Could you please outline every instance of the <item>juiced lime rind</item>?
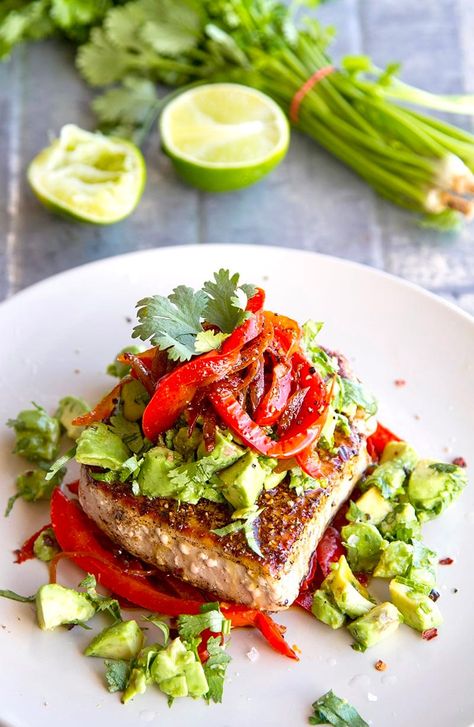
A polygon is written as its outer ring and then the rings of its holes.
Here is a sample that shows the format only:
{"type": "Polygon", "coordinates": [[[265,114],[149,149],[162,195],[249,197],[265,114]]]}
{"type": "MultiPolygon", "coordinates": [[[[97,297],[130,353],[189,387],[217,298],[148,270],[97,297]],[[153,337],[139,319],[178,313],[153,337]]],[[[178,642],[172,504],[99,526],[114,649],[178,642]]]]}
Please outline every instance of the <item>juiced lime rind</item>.
{"type": "Polygon", "coordinates": [[[163,148],[172,160],[177,171],[186,182],[206,191],[219,192],[235,190],[257,182],[279,164],[286,154],[289,142],[289,124],[279,106],[270,98],[256,90],[239,84],[220,83],[203,85],[185,92],[171,101],[165,109],[160,120],[160,130],[163,148]]]}
{"type": "MultiPolygon", "coordinates": [[[[68,125],[61,130],[61,136],[37,155],[28,168],[27,177],[33,191],[38,198],[48,209],[67,218],[82,222],[99,225],[113,224],[127,217],[136,207],[142,195],[146,181],[146,168],[145,161],[140,151],[132,142],[116,137],[106,137],[97,133],[86,132],[72,125],[68,125]],[[94,167],[94,158],[90,158],[83,164],[80,159],[80,154],[70,163],[54,167],[53,162],[61,153],[61,146],[66,138],[73,139],[75,134],[77,139],[90,140],[89,152],[100,145],[110,151],[109,160],[117,167],[113,169],[102,169],[94,167]],[[85,183],[74,174],[78,171],[89,176],[89,182],[85,183]],[[79,192],[87,190],[86,200],[80,198],[79,192]],[[116,177],[116,181],[106,178],[108,174],[116,177]],[[92,183],[97,185],[97,189],[93,191],[92,183]],[[120,164],[125,167],[120,170],[120,164]]],[[[95,160],[96,164],[100,160],[100,155],[95,160]]]]}

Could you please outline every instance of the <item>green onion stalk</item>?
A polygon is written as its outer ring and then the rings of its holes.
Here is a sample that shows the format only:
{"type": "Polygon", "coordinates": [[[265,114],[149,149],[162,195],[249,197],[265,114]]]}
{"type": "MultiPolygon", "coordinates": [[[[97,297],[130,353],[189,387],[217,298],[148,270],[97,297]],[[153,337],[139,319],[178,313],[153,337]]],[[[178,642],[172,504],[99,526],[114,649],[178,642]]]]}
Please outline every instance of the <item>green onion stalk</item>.
{"type": "Polygon", "coordinates": [[[110,89],[93,103],[101,121],[110,127],[123,121],[119,114],[114,115],[113,104],[127,88],[131,98],[136,94],[135,115],[129,113],[129,132],[142,137],[151,129],[165,99],[158,99],[150,93],[150,81],[181,87],[197,82],[224,81],[243,83],[259,89],[275,99],[299,130],[306,134],[358,174],[382,196],[396,204],[423,215],[426,223],[441,229],[450,229],[474,215],[474,135],[413,109],[412,105],[455,113],[474,114],[474,96],[437,96],[404,84],[395,75],[399,67],[393,64],[381,71],[366,56],[347,56],[336,69],[326,50],[333,34],[306,13],[295,11],[315,3],[298,2],[287,6],[272,0],[205,0],[198,5],[191,0],[173,0],[172,8],[157,21],[156,10],[165,0],[136,0],[128,5],[110,10],[102,28],[93,30],[89,42],[79,49],[78,66],[89,83],[101,85],[122,81],[123,87],[110,89]],[[127,53],[121,55],[105,75],[97,72],[97,58],[119,49],[120,23],[133,6],[138,22],[127,25],[127,53]],[[163,43],[159,31],[154,36],[146,17],[155,7],[154,27],[168,32],[167,45],[163,43]]]}

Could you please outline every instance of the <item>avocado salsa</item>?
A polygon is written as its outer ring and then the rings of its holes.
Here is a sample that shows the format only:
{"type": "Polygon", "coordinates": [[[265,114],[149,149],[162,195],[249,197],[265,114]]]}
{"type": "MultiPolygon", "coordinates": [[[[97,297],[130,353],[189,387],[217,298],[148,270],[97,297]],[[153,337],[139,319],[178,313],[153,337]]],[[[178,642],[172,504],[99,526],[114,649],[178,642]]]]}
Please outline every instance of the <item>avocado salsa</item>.
{"type": "Polygon", "coordinates": [[[70,396],[62,399],[53,417],[37,404],[8,422],[17,435],[14,452],[34,466],[16,479],[17,491],[8,501],[6,516],[18,498],[30,501],[51,498],[52,527],[42,528],[17,562],[33,557],[51,563],[51,581],[30,598],[0,590],[2,596],[35,602],[38,624],[44,630],[87,622],[101,612],[108,614],[112,623],[92,639],[84,654],[105,659],[108,690],[121,692],[124,704],[154,684],[170,699],[187,696],[221,702],[226,669],[229,662],[228,638],[231,628],[253,625],[277,652],[298,659],[269,614],[243,606],[217,603],[197,588],[178,580],[151,582],[152,571],[139,561],[119,560],[112,543],[105,543],[78,504],[59,489],[71,459],[88,468],[91,478],[108,486],[126,487],[131,496],[192,504],[204,501],[225,505],[228,521],[211,532],[222,540],[237,533],[249,552],[262,557],[258,528],[262,494],[285,485],[296,499],[326,487],[324,462],[342,452],[342,440],[358,420],[372,433],[366,440],[372,463],[320,541],[296,602],[331,629],[348,628],[355,650],[364,651],[392,635],[401,623],[431,638],[443,620],[435,596],[437,555],[422,541],[422,524],[440,515],[459,495],[468,482],[463,467],[420,458],[412,447],[376,423],[377,401],[359,381],[342,371],[336,356],[318,344],[321,324],[310,321],[301,326],[289,318],[264,310],[264,290],[239,283],[239,277],[222,269],[197,292],[180,285],[168,297],[154,296],[138,302],[138,323],[133,336],[150,341],[153,347],[126,346],[106,371],[120,381],[92,410],[84,400],[70,396]],[[136,619],[124,620],[118,600],[96,592],[96,578],[115,594],[152,612],[147,621],[160,631],[160,640],[145,646],[145,632],[136,619]],[[67,556],[88,573],[77,590],[54,583],[57,563],[67,556]],[[389,579],[390,600],[378,604],[366,586],[369,577],[389,579]],[[58,459],[64,439],[73,445],[58,459]]]}

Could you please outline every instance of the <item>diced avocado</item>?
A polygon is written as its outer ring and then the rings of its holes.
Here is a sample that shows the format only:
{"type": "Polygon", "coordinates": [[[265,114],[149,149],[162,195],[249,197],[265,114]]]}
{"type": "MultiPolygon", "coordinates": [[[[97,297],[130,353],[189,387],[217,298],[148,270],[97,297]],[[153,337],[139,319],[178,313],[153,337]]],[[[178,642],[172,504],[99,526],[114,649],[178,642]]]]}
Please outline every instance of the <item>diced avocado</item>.
{"type": "Polygon", "coordinates": [[[196,698],[202,697],[209,691],[209,687],[205,673],[202,664],[196,660],[195,662],[185,666],[184,670],[189,696],[196,698]]]}
{"type": "Polygon", "coordinates": [[[391,599],[402,615],[405,623],[415,629],[421,632],[431,628],[439,626],[443,620],[439,609],[427,594],[416,589],[413,585],[409,585],[401,582],[397,579],[393,579],[390,583],[389,587],[391,599]]]}
{"type": "Polygon", "coordinates": [[[185,461],[189,460],[194,458],[195,453],[202,441],[202,431],[197,427],[194,428],[191,436],[189,436],[188,427],[181,427],[175,435],[173,443],[174,448],[180,453],[185,461]]]}
{"type": "Polygon", "coordinates": [[[410,542],[414,539],[421,537],[421,526],[419,522],[414,507],[409,503],[403,503],[395,507],[395,509],[377,526],[385,539],[392,540],[402,540],[406,542],[410,542]]]}
{"type": "Polygon", "coordinates": [[[322,589],[330,592],[336,604],[342,612],[353,618],[363,615],[372,609],[374,604],[370,599],[368,592],[357,580],[349,567],[345,556],[341,556],[337,564],[322,584],[322,589]]]}
{"type": "Polygon", "coordinates": [[[196,661],[193,652],[189,651],[180,639],[177,638],[169,642],[166,648],[158,652],[151,668],[151,677],[156,683],[160,683],[162,680],[171,678],[181,673],[185,666],[196,661]]]}
{"type": "Polygon", "coordinates": [[[377,525],[385,519],[388,513],[392,511],[392,506],[390,502],[383,497],[378,487],[372,486],[362,494],[355,503],[360,510],[367,515],[370,523],[377,525]]]}
{"type": "Polygon", "coordinates": [[[39,588],[36,597],[36,605],[38,624],[42,630],[52,630],[61,625],[65,624],[85,622],[93,617],[96,611],[95,607],[84,594],[57,584],[46,584],[39,588]]]}
{"type": "Polygon", "coordinates": [[[82,398],[67,396],[60,400],[55,416],[59,421],[62,427],[70,439],[77,440],[84,428],[85,427],[72,425],[72,422],[75,418],[91,410],[89,406],[82,398]]]}
{"type": "Polygon", "coordinates": [[[151,449],[145,453],[143,462],[138,477],[138,482],[141,493],[149,497],[168,497],[173,495],[175,491],[175,485],[170,482],[168,475],[169,472],[179,466],[182,462],[182,458],[179,452],[159,446],[151,449]]]}
{"type": "Polygon", "coordinates": [[[16,436],[16,444],[13,452],[32,462],[48,463],[57,458],[60,436],[60,425],[57,419],[48,415],[44,408],[35,404],[35,409],[21,411],[15,420],[8,419],[7,425],[15,430],[16,436]]]}
{"type": "Polygon", "coordinates": [[[145,388],[142,383],[136,380],[132,380],[124,385],[121,390],[122,412],[124,417],[128,420],[134,422],[140,420],[149,400],[149,396],[145,388]]]}
{"type": "Polygon", "coordinates": [[[334,445],[334,434],[335,430],[338,420],[338,416],[333,407],[329,406],[325,422],[320,434],[319,443],[318,441],[319,446],[325,445],[322,447],[328,449],[332,449],[334,445]]]}
{"type": "Polygon", "coordinates": [[[428,460],[421,460],[417,464],[409,479],[407,492],[409,500],[416,510],[419,520],[423,522],[438,516],[456,499],[467,484],[467,475],[464,469],[454,464],[439,463],[428,460]]]}
{"type": "Polygon", "coordinates": [[[264,489],[268,491],[269,490],[273,489],[279,485],[287,475],[287,471],[282,471],[280,472],[271,472],[266,475],[264,482],[264,489]]]}
{"type": "Polygon", "coordinates": [[[171,697],[175,698],[188,696],[188,688],[186,678],[183,672],[183,674],[172,677],[168,679],[162,680],[159,684],[160,689],[166,694],[171,697]]]}
{"type": "Polygon", "coordinates": [[[84,429],[77,441],[76,461],[85,465],[96,466],[112,470],[118,470],[130,455],[130,450],[123,442],[118,435],[114,434],[104,423],[98,423],[84,429]]]}
{"type": "Polygon", "coordinates": [[[144,640],[144,636],[142,631],[135,620],[130,620],[117,623],[101,631],[91,642],[84,652],[85,656],[92,656],[110,659],[118,659],[129,660],[136,657],[143,646],[144,640]]]}
{"type": "Polygon", "coordinates": [[[206,472],[210,475],[214,474],[228,468],[239,460],[244,455],[245,450],[234,442],[231,434],[222,432],[217,429],[214,449],[210,453],[206,452],[203,441],[199,446],[197,452],[198,460],[205,459],[206,472]]]}
{"type": "Polygon", "coordinates": [[[385,447],[380,462],[382,464],[392,460],[396,460],[400,462],[406,471],[412,471],[416,464],[419,458],[415,450],[406,442],[391,441],[385,447]]]}
{"type": "Polygon", "coordinates": [[[262,467],[266,470],[266,474],[264,484],[264,490],[270,490],[278,486],[282,480],[286,477],[288,471],[285,467],[284,462],[277,460],[277,459],[264,456],[260,456],[259,461],[262,467]]]}
{"type": "Polygon", "coordinates": [[[406,473],[402,463],[397,460],[391,460],[377,466],[374,470],[365,480],[360,483],[360,486],[364,491],[374,486],[379,489],[384,498],[391,499],[403,493],[403,488],[406,478],[406,473]]]}
{"type": "Polygon", "coordinates": [[[339,628],[344,625],[346,618],[344,614],[337,607],[330,593],[318,588],[318,590],[314,593],[312,605],[312,612],[315,617],[332,628],[335,629],[339,628]]]}
{"type": "Polygon", "coordinates": [[[127,686],[121,698],[122,703],[125,704],[136,696],[145,693],[147,686],[146,674],[142,668],[132,668],[127,686]]]}
{"type": "Polygon", "coordinates": [[[423,545],[422,541],[416,540],[413,543],[413,552],[411,565],[405,575],[407,579],[419,586],[431,589],[436,585],[437,569],[438,558],[435,552],[423,545]]]}
{"type": "Polygon", "coordinates": [[[219,477],[222,482],[222,493],[235,509],[247,508],[252,506],[257,500],[262,490],[267,474],[266,469],[260,464],[258,454],[250,449],[237,462],[219,473],[219,477]]]}
{"type": "Polygon", "coordinates": [[[381,557],[373,573],[374,577],[388,578],[392,578],[400,575],[404,575],[408,569],[412,561],[413,547],[402,541],[391,541],[382,552],[381,557]]]}
{"type": "Polygon", "coordinates": [[[397,608],[391,602],[385,602],[378,605],[366,614],[360,617],[348,625],[348,629],[355,640],[357,645],[363,650],[376,644],[392,635],[397,629],[401,621],[401,616],[397,608]]]}
{"type": "Polygon", "coordinates": [[[40,560],[47,562],[51,561],[58,552],[60,552],[60,548],[55,537],[54,532],[52,528],[47,528],[41,532],[34,542],[33,549],[35,556],[40,560]]]}
{"type": "Polygon", "coordinates": [[[371,572],[378,562],[380,557],[384,541],[377,528],[369,523],[352,523],[343,527],[341,531],[342,538],[347,550],[347,558],[350,565],[351,569],[357,572],[371,572]]]}

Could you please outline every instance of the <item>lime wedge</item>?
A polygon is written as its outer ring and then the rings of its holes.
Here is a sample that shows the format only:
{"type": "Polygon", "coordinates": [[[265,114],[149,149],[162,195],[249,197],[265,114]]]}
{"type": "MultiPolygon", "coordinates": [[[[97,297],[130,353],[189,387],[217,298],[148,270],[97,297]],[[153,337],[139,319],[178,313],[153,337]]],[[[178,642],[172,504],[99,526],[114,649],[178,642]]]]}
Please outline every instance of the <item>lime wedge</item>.
{"type": "Polygon", "coordinates": [[[69,123],[61,129],[59,138],[37,155],[28,168],[28,180],[36,196],[51,210],[83,222],[104,225],[114,223],[128,216],[135,208],[142,194],[146,178],[145,162],[139,149],[133,144],[125,140],[83,130],[69,123]]]}
{"type": "Polygon", "coordinates": [[[238,84],[219,83],[199,86],[183,93],[168,103],[161,116],[160,129],[163,148],[172,160],[179,174],[190,184],[206,191],[230,191],[253,184],[273,169],[284,158],[289,142],[289,124],[279,106],[266,95],[254,89],[238,84]]]}

